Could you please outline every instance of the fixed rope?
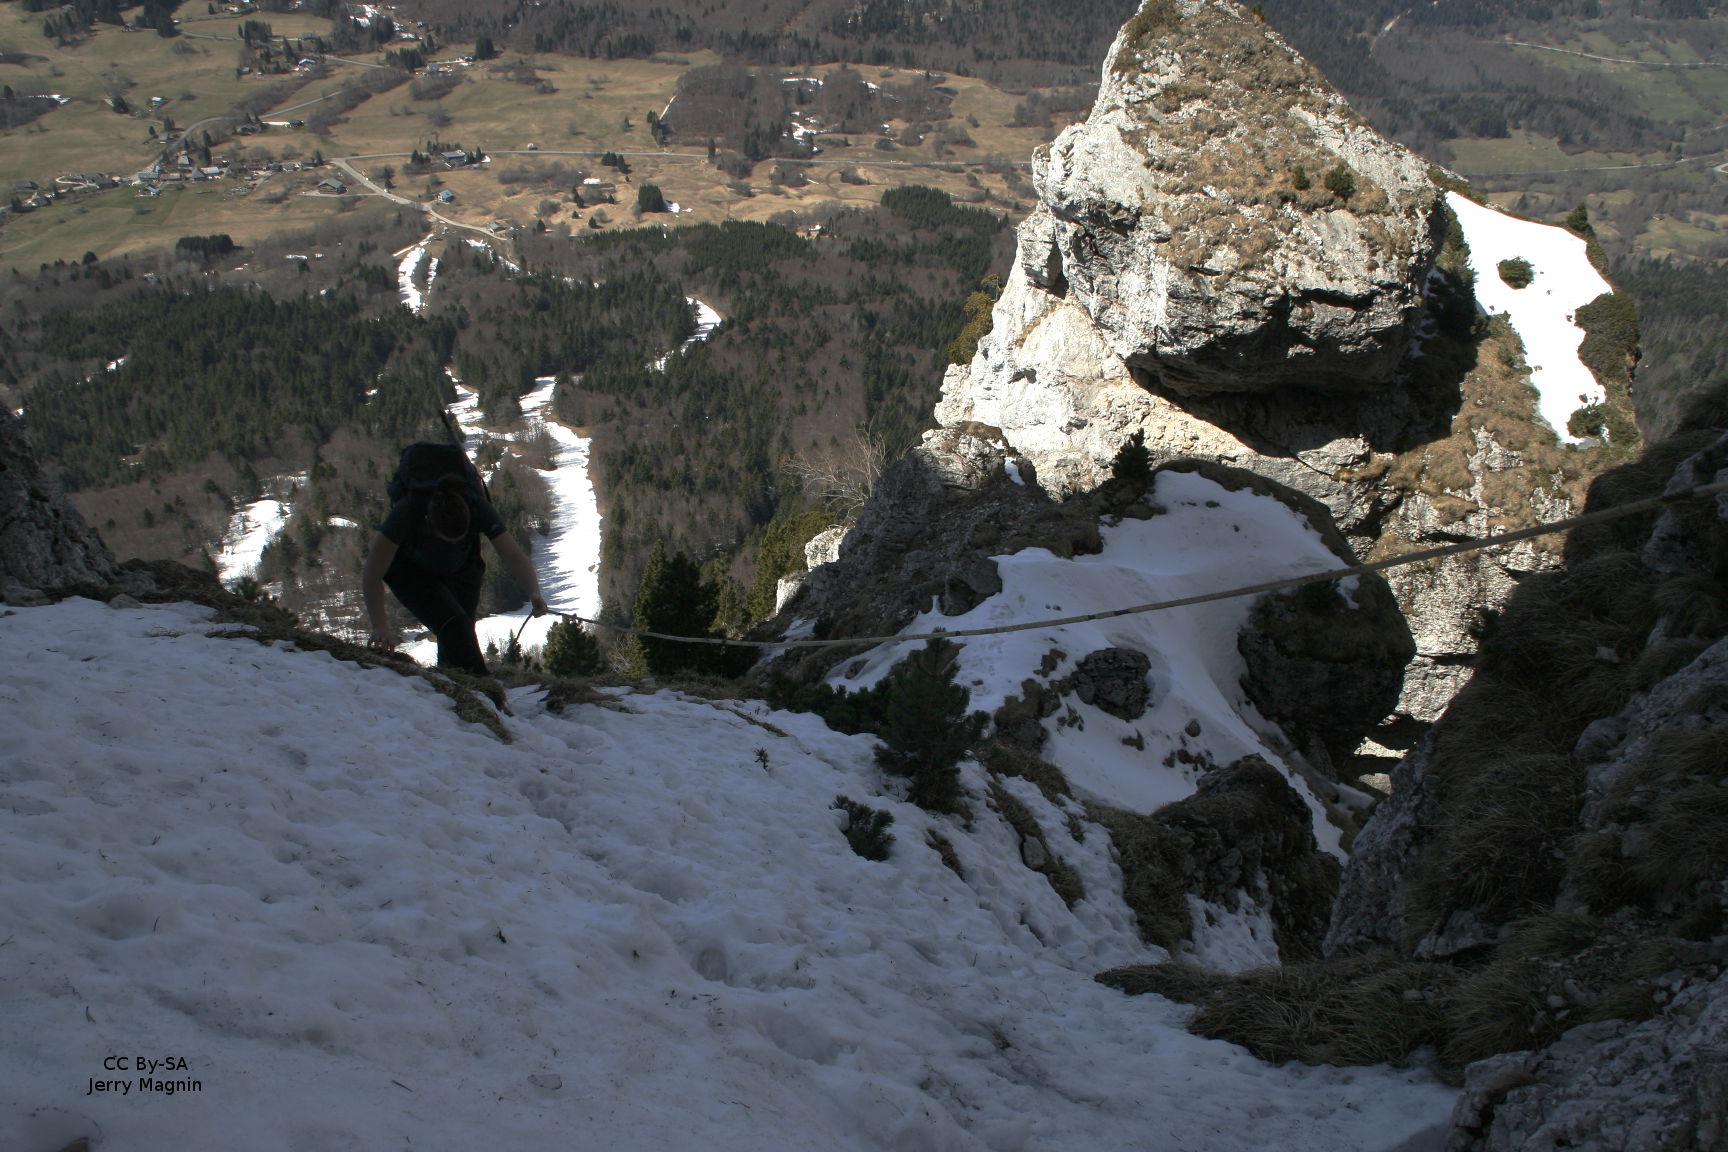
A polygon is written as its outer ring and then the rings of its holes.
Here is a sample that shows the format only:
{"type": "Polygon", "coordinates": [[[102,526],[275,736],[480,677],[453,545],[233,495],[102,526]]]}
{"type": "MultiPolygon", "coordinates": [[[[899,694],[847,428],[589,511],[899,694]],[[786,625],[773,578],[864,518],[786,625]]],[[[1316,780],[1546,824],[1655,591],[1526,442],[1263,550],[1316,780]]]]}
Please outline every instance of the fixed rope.
{"type": "Polygon", "coordinates": [[[930,632],[844,638],[759,641],[723,638],[679,636],[605,623],[571,614],[559,614],[562,618],[629,635],[690,644],[775,649],[874,646],[889,643],[997,635],[1052,628],[1201,604],[1374,573],[1404,566],[1503,546],[1588,525],[1597,524],[1708,496],[1728,493],[1728,481],[1719,481],[1511,532],[1400,555],[1386,559],[1203,594],[1095,612],[1006,625],[966,629],[940,629],[930,632]]]}

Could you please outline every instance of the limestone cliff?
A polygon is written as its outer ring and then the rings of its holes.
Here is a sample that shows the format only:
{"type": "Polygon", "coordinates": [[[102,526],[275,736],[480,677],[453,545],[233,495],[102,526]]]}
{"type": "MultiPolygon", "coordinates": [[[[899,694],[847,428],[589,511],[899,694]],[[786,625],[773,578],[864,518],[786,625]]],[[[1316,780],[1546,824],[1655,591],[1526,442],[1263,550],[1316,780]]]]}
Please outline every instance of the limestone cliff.
{"type": "MultiPolygon", "coordinates": [[[[1040,203],[1019,231],[1019,254],[972,361],[949,370],[935,417],[946,429],[989,426],[1028,464],[1046,491],[1061,499],[1098,486],[1128,436],[1141,431],[1156,462],[1197,458],[1242,467],[1323,503],[1358,556],[1380,556],[1563,516],[1578,507],[1587,478],[1606,464],[1603,451],[1565,448],[1538,417],[1516,337],[1502,324],[1485,324],[1474,312],[1459,234],[1424,163],[1366,128],[1307,64],[1256,18],[1224,0],[1149,0],[1116,40],[1091,117],[1066,131],[1033,162],[1040,203]]],[[[1388,757],[1407,748],[1464,682],[1483,620],[1525,575],[1555,562],[1539,543],[1397,572],[1389,577],[1417,641],[1396,715],[1364,750],[1388,757]]]]}
{"type": "Polygon", "coordinates": [[[1150,0],[1117,36],[1099,97],[1086,124],[1069,129],[1033,161],[1041,205],[1021,231],[1020,270],[1038,289],[1072,299],[1111,354],[1132,370],[1178,393],[1261,392],[1298,384],[1333,389],[1384,389],[1412,334],[1424,280],[1439,251],[1441,211],[1424,163],[1369,130],[1309,65],[1265,26],[1234,5],[1213,0],[1150,0]]]}

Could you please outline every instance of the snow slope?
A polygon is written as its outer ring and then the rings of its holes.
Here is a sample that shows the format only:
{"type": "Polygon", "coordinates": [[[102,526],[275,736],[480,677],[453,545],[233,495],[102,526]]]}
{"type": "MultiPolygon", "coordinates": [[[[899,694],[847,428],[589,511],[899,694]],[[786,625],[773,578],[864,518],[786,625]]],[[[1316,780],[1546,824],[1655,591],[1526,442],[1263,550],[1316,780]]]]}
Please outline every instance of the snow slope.
{"type": "MultiPolygon", "coordinates": [[[[1065,657],[1043,680],[1062,679],[1089,653],[1121,645],[1149,655],[1151,698],[1146,714],[1129,722],[1075,699],[1044,723],[1048,738],[1041,755],[1062,768],[1073,786],[1099,801],[1144,813],[1193,794],[1199,775],[1193,764],[1169,761],[1178,750],[1203,751],[1218,765],[1255,753],[1280,766],[1283,761],[1249,722],[1254,713],[1239,685],[1245,669],[1235,640],[1254,601],[1247,597],[1165,611],[963,640],[960,680],[971,688],[971,707],[993,713],[1054,650],[1065,657]]],[[[984,628],[1123,608],[1336,568],[1342,564],[1301,516],[1273,497],[1228,489],[1196,473],[1159,473],[1149,498],[1165,511],[1147,520],[1125,519],[1102,528],[1103,551],[1066,560],[1040,548],[994,557],[1004,588],[963,616],[945,617],[934,606],[903,629],[907,633],[984,628]]],[[[839,666],[829,683],[851,689],[873,685],[912,649],[908,644],[889,644],[839,666]]],[[[1297,776],[1291,782],[1315,806],[1315,834],[1324,848],[1340,855],[1339,834],[1297,776]]]]}
{"type": "Polygon", "coordinates": [[[1523,344],[1532,382],[1540,394],[1539,412],[1563,442],[1578,442],[1566,432],[1569,418],[1578,408],[1604,400],[1604,390],[1576,353],[1586,333],[1573,322],[1577,309],[1613,289],[1588,261],[1584,240],[1564,229],[1522,220],[1476,203],[1456,193],[1447,193],[1447,201],[1458,219],[1470,250],[1469,265],[1475,276],[1475,294],[1481,309],[1491,314],[1505,314],[1523,344]],[[1514,289],[1498,275],[1499,262],[1520,257],[1532,265],[1535,276],[1526,288],[1514,289]]]}
{"type": "Polygon", "coordinates": [[[835,735],[814,718],[660,692],[548,713],[530,688],[512,693],[511,745],[459,720],[426,682],[242,638],[213,638],[206,610],[185,605],[124,609],[77,599],[0,616],[0,1018],[0,1149],[51,1152],[84,1135],[99,1149],[330,1150],[360,1148],[810,1152],[814,1149],[1379,1152],[1436,1127],[1454,1095],[1418,1073],[1270,1066],[1179,1029],[1186,1010],[1154,997],[1126,998],[1091,981],[1099,968],[1147,957],[1115,892],[1106,839],[1095,828],[1078,844],[1032,786],[1008,780],[1084,878],[1089,896],[1071,910],[1019,859],[1015,833],[981,805],[971,830],[887,798],[866,738],[835,735]],[[829,806],[840,792],[892,810],[898,839],[889,862],[866,862],[848,849],[829,806]],[[933,826],[954,842],[965,882],[924,841],[933,826]],[[170,1062],[152,1076],[179,1091],[141,1090],[136,1057],[170,1062]]]}

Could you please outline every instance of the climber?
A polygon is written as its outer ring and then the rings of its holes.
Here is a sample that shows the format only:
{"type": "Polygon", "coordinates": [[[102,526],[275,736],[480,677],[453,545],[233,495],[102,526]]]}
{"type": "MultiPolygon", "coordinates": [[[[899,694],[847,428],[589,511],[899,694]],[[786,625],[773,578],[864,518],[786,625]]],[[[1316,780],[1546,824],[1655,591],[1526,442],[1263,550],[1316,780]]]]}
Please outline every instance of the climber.
{"type": "Polygon", "coordinates": [[[474,628],[484,571],[479,539],[484,535],[511,576],[529,595],[533,616],[548,613],[531,560],[508,531],[471,472],[472,466],[462,457],[468,475],[453,469],[429,484],[411,479],[413,463],[425,474],[428,445],[416,445],[405,451],[397,482],[391,483],[392,508],[372,540],[361,580],[371,631],[369,648],[391,652],[398,644],[388,625],[383,592],[387,585],[399,602],[438,638],[437,666],[484,676],[487,670],[474,628]],[[409,456],[418,450],[423,458],[410,462],[409,456]]]}

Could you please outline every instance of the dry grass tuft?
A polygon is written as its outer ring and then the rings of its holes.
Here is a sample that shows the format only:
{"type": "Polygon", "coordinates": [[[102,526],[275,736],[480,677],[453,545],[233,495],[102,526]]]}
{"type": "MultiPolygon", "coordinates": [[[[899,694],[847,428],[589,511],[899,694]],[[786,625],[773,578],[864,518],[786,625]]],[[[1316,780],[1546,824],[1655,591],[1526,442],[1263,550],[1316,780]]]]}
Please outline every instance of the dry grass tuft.
{"type": "Polygon", "coordinates": [[[1131,965],[1105,971],[1094,977],[1097,981],[1131,995],[1155,994],[1180,1003],[1199,1004],[1232,978],[1184,963],[1171,962],[1160,964],[1131,965]]]}
{"type": "Polygon", "coordinates": [[[1123,898],[1135,916],[1142,939],[1170,950],[1192,937],[1192,918],[1186,896],[1187,879],[1181,846],[1155,817],[1089,804],[1088,817],[1105,828],[1111,839],[1123,878],[1123,898]]]}
{"type": "Polygon", "coordinates": [[[1240,1044],[1263,1059],[1341,1065],[1406,1063],[1424,1049],[1438,1049],[1450,1039],[1449,1005],[1460,974],[1450,966],[1403,961],[1376,953],[1319,964],[1292,965],[1224,979],[1204,998],[1190,1027],[1195,1033],[1240,1044]]]}
{"type": "Polygon", "coordinates": [[[1065,776],[1059,767],[1024,749],[998,741],[992,741],[978,749],[978,759],[987,769],[1000,775],[1026,779],[1034,783],[1049,802],[1059,806],[1065,801],[1072,799],[1072,790],[1065,776]]]}
{"type": "Polygon", "coordinates": [[[1493,1054],[1536,1047],[1558,1033],[1548,1022],[1544,983],[1537,965],[1520,957],[1497,961],[1473,972],[1457,985],[1454,1029],[1441,1050],[1446,1063],[1458,1067],[1493,1054]]]}
{"type": "Polygon", "coordinates": [[[1670,635],[1714,639],[1728,632],[1728,591],[1721,581],[1706,573],[1696,572],[1671,577],[1657,586],[1654,597],[1656,608],[1666,620],[1670,635]]]}
{"type": "Polygon", "coordinates": [[[991,803],[1020,837],[1023,845],[1035,844],[1041,856],[1041,863],[1027,863],[1029,867],[1043,875],[1060,898],[1071,908],[1085,897],[1084,885],[1077,871],[1050,847],[1042,828],[1029,808],[995,779],[990,779],[989,786],[991,803]]]}

